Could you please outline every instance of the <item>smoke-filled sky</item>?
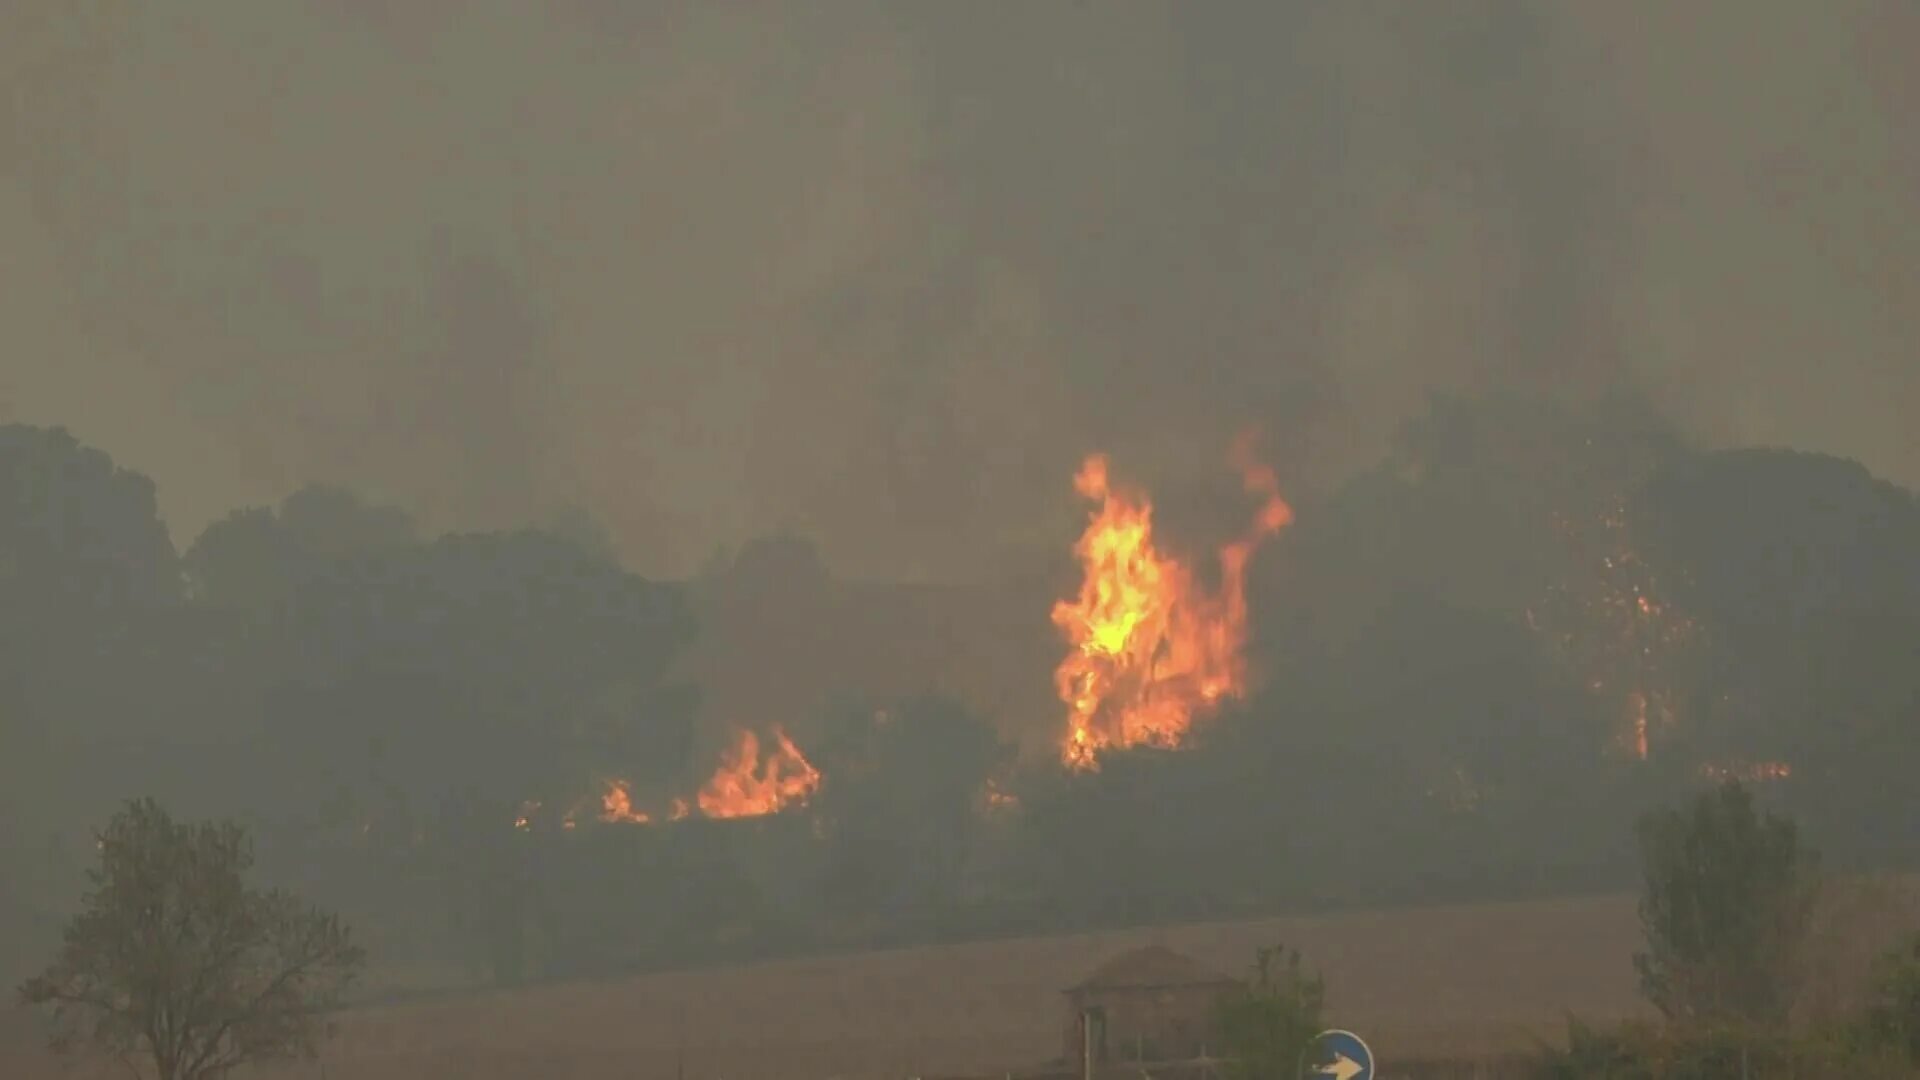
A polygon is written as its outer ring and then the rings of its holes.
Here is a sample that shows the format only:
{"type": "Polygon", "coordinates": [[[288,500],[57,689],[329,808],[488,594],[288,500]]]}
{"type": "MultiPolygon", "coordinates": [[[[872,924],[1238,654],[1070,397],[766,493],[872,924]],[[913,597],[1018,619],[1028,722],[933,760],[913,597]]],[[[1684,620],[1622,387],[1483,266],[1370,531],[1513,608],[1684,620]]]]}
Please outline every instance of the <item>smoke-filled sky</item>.
{"type": "Polygon", "coordinates": [[[125,0],[6,0],[0,39],[0,416],[61,425],[154,477],[178,544],[233,506],[273,502],[307,481],[342,483],[408,506],[433,527],[486,527],[591,510],[637,570],[682,574],[719,544],[782,528],[817,536],[835,567],[861,576],[947,578],[985,573],[1000,554],[1071,537],[1073,465],[1088,448],[1113,450],[1120,469],[1163,484],[1217,473],[1234,431],[1256,424],[1295,491],[1327,484],[1372,459],[1429,388],[1641,389],[1706,444],[1781,443],[1857,457],[1883,476],[1920,486],[1920,70],[1920,11],[1909,0],[1550,3],[632,4],[617,0],[392,4],[368,0],[223,0],[148,6],[125,0]]]}

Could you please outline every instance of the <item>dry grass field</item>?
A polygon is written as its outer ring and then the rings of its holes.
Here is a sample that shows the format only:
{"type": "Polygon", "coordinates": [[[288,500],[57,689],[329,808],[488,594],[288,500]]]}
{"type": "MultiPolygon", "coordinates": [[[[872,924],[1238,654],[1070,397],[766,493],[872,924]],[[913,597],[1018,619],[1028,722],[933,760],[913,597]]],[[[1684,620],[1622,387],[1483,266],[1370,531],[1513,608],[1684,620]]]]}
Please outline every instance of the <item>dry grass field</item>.
{"type": "MultiPolygon", "coordinates": [[[[350,1013],[321,1062],[256,1074],[287,1080],[639,1080],[676,1078],[681,1061],[688,1080],[822,1080],[828,1077],[893,1078],[1036,1063],[1060,1053],[1061,991],[1117,951],[1156,941],[1238,974],[1258,946],[1279,941],[1296,946],[1328,976],[1337,1020],[1364,1032],[1384,1055],[1402,1048],[1473,1050],[1509,1046],[1560,1030],[1567,1009],[1595,1017],[1619,1016],[1635,1007],[1630,956],[1638,937],[1632,899],[1607,898],[1334,915],[897,950],[563,985],[510,993],[479,993],[350,1013]]],[[[109,1071],[84,1071],[36,1054],[18,1023],[0,1074],[11,1078],[111,1076],[109,1071]]]]}
{"type": "MultiPolygon", "coordinates": [[[[771,1080],[900,1078],[1029,1065],[1060,1053],[1061,991],[1113,954],[1140,944],[1161,942],[1229,972],[1242,972],[1259,946],[1280,941],[1298,947],[1329,979],[1333,1020],[1364,1033],[1382,1056],[1473,1055],[1526,1047],[1561,1034],[1568,1011],[1596,1021],[1627,1016],[1638,1009],[1630,957],[1640,940],[1633,898],[1626,895],[1591,898],[1327,915],[896,950],[561,985],[510,993],[474,993],[350,1013],[321,1062],[248,1074],[264,1080],[771,1080]]],[[[1826,917],[1820,935],[1879,941],[1912,922],[1911,887],[1897,884],[1900,895],[1855,893],[1826,917]]],[[[0,1076],[23,1080],[128,1075],[56,1061],[36,1051],[22,1016],[9,1018],[0,1076]]],[[[1823,948],[1853,971],[1868,951],[1823,948]]],[[[1827,997],[1817,975],[1810,990],[1827,997]]]]}

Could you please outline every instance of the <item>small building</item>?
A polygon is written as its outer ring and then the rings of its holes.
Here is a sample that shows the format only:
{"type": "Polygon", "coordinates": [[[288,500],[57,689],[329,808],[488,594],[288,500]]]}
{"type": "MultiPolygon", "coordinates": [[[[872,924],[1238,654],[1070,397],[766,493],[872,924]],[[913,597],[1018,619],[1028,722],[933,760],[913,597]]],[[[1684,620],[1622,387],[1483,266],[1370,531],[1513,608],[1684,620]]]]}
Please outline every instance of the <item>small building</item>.
{"type": "Polygon", "coordinates": [[[1065,1035],[1065,1060],[1078,1069],[1084,1065],[1083,1052],[1090,1050],[1094,1064],[1128,1061],[1163,1062],[1185,1061],[1217,1053],[1220,1045],[1218,1015],[1221,999],[1243,985],[1236,979],[1210,970],[1192,958],[1155,944],[1129,951],[1108,961],[1080,983],[1064,991],[1069,1006],[1065,1035]]]}

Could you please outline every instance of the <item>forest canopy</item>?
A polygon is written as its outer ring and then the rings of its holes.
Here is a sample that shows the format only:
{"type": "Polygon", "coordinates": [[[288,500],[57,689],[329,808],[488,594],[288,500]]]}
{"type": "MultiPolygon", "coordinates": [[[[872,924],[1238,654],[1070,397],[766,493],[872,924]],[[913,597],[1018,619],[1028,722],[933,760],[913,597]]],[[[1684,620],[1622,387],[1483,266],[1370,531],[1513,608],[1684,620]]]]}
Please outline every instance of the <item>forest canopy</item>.
{"type": "MultiPolygon", "coordinates": [[[[239,508],[176,552],[147,477],[58,429],[0,426],[0,827],[9,864],[0,884],[0,959],[16,968],[43,952],[88,846],[83,825],[123,799],[152,794],[188,815],[233,816],[256,836],[260,874],[341,910],[396,962],[447,963],[500,982],[802,948],[1393,901],[1506,897],[1629,886],[1636,864],[1627,822],[1645,808],[1731,777],[1796,816],[1836,865],[1912,866],[1919,804],[1907,783],[1920,752],[1920,502],[1851,462],[1784,449],[1698,450],[1632,399],[1553,408],[1527,398],[1438,398],[1403,430],[1392,455],[1324,496],[1302,500],[1246,564],[1246,680],[1175,745],[1112,746],[1091,770],[1063,767],[1053,671],[1065,645],[1047,614],[1072,593],[1062,563],[1012,568],[993,586],[896,586],[831,572],[803,536],[764,537],[683,582],[647,580],[620,566],[587,515],[495,532],[426,535],[406,509],[311,485],[272,506],[239,508]]],[[[1171,492],[1164,544],[1177,545],[1215,510],[1182,520],[1171,492]]]]}

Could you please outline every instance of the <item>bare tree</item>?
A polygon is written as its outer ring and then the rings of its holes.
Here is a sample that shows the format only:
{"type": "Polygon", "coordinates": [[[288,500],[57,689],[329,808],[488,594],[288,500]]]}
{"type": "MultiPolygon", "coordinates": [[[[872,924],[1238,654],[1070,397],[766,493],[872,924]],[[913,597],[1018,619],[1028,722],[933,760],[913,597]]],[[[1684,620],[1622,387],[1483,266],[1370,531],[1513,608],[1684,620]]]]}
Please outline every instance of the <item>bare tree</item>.
{"type": "Polygon", "coordinates": [[[243,1063],[313,1055],[329,1029],[323,1017],[356,975],[365,957],[337,916],[309,907],[285,892],[250,890],[241,879],[253,860],[246,832],[231,822],[177,823],[150,798],[128,803],[97,837],[99,864],[90,871],[82,909],[65,928],[63,946],[51,967],[19,988],[27,1003],[53,1006],[55,1049],[86,1043],[118,1057],[138,1076],[140,1060],[150,1061],[158,1080],[213,1080],[243,1063]]]}

